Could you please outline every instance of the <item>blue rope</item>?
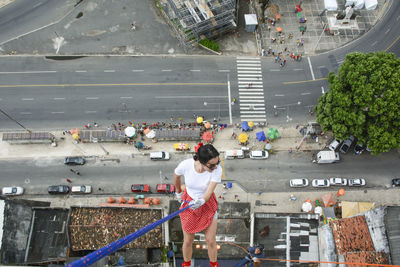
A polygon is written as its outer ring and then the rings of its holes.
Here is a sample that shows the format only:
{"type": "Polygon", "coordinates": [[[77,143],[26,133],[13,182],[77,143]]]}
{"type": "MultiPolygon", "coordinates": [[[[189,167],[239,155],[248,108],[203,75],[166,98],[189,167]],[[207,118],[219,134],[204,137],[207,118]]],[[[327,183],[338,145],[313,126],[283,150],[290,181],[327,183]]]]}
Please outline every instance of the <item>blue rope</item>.
{"type": "Polygon", "coordinates": [[[93,264],[104,257],[112,253],[141,236],[163,223],[171,219],[187,209],[193,205],[190,205],[171,214],[165,217],[142,228],[137,231],[126,236],[110,244],[106,245],[106,246],[83,257],[65,266],[66,267],[82,267],[89,266],[93,264]]]}

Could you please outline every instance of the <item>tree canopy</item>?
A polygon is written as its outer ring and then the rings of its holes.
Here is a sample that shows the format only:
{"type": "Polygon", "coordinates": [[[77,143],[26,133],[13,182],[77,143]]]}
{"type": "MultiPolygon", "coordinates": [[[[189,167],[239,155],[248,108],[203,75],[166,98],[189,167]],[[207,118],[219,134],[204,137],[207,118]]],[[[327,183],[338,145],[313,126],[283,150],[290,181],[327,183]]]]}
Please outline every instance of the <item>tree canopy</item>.
{"type": "Polygon", "coordinates": [[[364,54],[359,52],[347,54],[345,61],[339,69],[338,74],[331,72],[328,77],[330,90],[319,98],[318,104],[315,109],[317,116],[317,120],[325,131],[332,131],[335,138],[343,140],[352,135],[358,139],[358,144],[365,144],[375,154],[386,152],[394,148],[400,148],[400,60],[392,53],[381,52],[364,54]]]}

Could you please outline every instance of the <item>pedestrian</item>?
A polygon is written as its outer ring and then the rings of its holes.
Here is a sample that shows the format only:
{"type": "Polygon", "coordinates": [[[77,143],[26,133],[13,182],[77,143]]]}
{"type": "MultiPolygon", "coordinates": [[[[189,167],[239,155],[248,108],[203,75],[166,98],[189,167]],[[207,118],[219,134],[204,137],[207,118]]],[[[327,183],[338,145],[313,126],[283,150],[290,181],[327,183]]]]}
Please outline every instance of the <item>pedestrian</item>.
{"type": "Polygon", "coordinates": [[[75,173],[75,170],[71,169],[69,170],[73,173],[75,173]]]}
{"type": "Polygon", "coordinates": [[[293,58],[293,53],[290,53],[290,58],[293,58]]]}
{"type": "Polygon", "coordinates": [[[262,49],[262,56],[265,56],[265,51],[266,50],[262,49]]]}
{"type": "Polygon", "coordinates": [[[272,30],[271,29],[271,26],[268,25],[268,31],[272,30]]]}
{"type": "Polygon", "coordinates": [[[249,263],[251,267],[258,267],[261,263],[261,259],[264,258],[264,254],[263,249],[264,251],[264,247],[262,244],[258,244],[257,246],[248,247],[248,254],[239,262],[234,265],[234,267],[238,267],[245,266],[249,263]]]}
{"type": "Polygon", "coordinates": [[[278,55],[275,59],[275,63],[277,63],[277,62],[279,58],[279,57],[278,55]]]}
{"type": "Polygon", "coordinates": [[[65,131],[63,131],[63,135],[65,135],[65,131]]]}
{"type": "Polygon", "coordinates": [[[177,192],[176,195],[177,199],[181,204],[181,208],[192,206],[180,214],[180,216],[184,239],[182,249],[184,261],[182,266],[191,266],[192,248],[195,234],[204,231],[208,249],[208,254],[211,267],[219,267],[217,260],[217,255],[218,251],[216,241],[218,206],[217,200],[214,191],[218,183],[221,183],[222,171],[220,164],[219,152],[210,144],[204,145],[200,143],[193,158],[182,161],[175,170],[174,175],[174,181],[177,192]],[[184,176],[186,186],[184,191],[181,190],[181,177],[184,176]]]}
{"type": "Polygon", "coordinates": [[[72,181],[68,178],[65,180],[69,183],[72,183],[72,181]]]}
{"type": "Polygon", "coordinates": [[[296,57],[297,62],[298,61],[299,61],[300,56],[298,54],[296,57]]]}
{"type": "Polygon", "coordinates": [[[79,177],[80,173],[79,171],[78,171],[75,172],[79,177]]]}
{"type": "Polygon", "coordinates": [[[286,60],[283,61],[284,65],[286,64],[286,60]]]}
{"type": "Polygon", "coordinates": [[[94,123],[94,127],[98,127],[98,125],[95,121],[94,123]]]}
{"type": "Polygon", "coordinates": [[[89,128],[88,124],[87,124],[84,126],[87,130],[89,128]]]}

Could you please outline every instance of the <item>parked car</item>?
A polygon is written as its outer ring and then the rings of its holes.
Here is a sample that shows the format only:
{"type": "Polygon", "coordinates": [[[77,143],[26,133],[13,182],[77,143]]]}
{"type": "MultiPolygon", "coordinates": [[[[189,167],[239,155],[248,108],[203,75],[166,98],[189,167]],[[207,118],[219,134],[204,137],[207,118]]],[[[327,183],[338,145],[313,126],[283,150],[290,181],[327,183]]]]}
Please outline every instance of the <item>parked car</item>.
{"type": "Polygon", "coordinates": [[[150,159],[153,160],[169,160],[170,158],[170,154],[167,152],[151,152],[150,155],[150,159]]]}
{"type": "Polygon", "coordinates": [[[157,184],[156,189],[157,192],[162,193],[171,193],[175,192],[175,186],[172,184],[157,184]]]}
{"type": "Polygon", "coordinates": [[[89,185],[81,185],[79,186],[72,186],[71,191],[72,193],[83,194],[88,194],[92,192],[92,187],[89,185]]]}
{"type": "Polygon", "coordinates": [[[366,184],[365,180],[361,178],[356,178],[358,179],[348,179],[348,185],[351,186],[362,186],[366,185],[366,184]]]}
{"type": "Polygon", "coordinates": [[[11,186],[13,187],[3,187],[2,191],[2,195],[9,196],[18,195],[22,195],[24,193],[24,189],[21,187],[15,186],[11,186]]]}
{"type": "Polygon", "coordinates": [[[341,143],[342,142],[336,139],[335,139],[330,143],[329,148],[330,150],[334,151],[338,148],[341,143]]]}
{"type": "Polygon", "coordinates": [[[134,192],[150,192],[150,188],[148,184],[134,184],[132,185],[131,186],[131,191],[134,192]]]}
{"type": "Polygon", "coordinates": [[[400,178],[395,178],[393,179],[392,180],[392,185],[393,187],[397,187],[400,186],[400,178]]]}
{"type": "Polygon", "coordinates": [[[64,160],[64,164],[67,165],[84,165],[86,161],[85,160],[83,157],[66,157],[64,160]]]}
{"type": "Polygon", "coordinates": [[[70,187],[66,185],[52,185],[54,186],[49,186],[48,189],[48,193],[51,194],[68,194],[70,191],[70,187]]]}
{"type": "Polygon", "coordinates": [[[306,187],[310,184],[309,183],[308,179],[304,178],[297,178],[295,179],[291,179],[289,183],[290,187],[306,187]]]}
{"type": "Polygon", "coordinates": [[[353,136],[350,136],[349,138],[344,141],[339,150],[341,153],[346,154],[351,146],[355,139],[353,136]]]}
{"type": "Polygon", "coordinates": [[[312,186],[315,187],[329,187],[330,185],[330,183],[328,179],[313,179],[312,182],[312,186]]]}
{"type": "Polygon", "coordinates": [[[360,155],[366,148],[365,145],[361,144],[356,144],[354,147],[354,152],[356,155],[360,155]]]}
{"type": "Polygon", "coordinates": [[[329,179],[330,185],[345,186],[347,185],[347,179],[345,178],[331,178],[329,179]]]}
{"type": "Polygon", "coordinates": [[[250,158],[253,159],[267,159],[269,155],[268,151],[263,151],[259,150],[261,151],[251,151],[250,154],[250,158]]]}

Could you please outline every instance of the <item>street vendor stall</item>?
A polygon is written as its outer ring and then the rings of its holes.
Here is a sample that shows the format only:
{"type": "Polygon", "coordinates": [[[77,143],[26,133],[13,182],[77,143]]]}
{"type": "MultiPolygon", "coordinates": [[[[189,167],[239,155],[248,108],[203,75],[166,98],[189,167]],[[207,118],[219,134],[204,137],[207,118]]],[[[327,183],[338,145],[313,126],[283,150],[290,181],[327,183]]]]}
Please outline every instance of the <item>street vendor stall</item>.
{"type": "Polygon", "coordinates": [[[174,149],[177,151],[181,151],[190,150],[189,144],[183,143],[175,143],[174,145],[174,149]]]}

